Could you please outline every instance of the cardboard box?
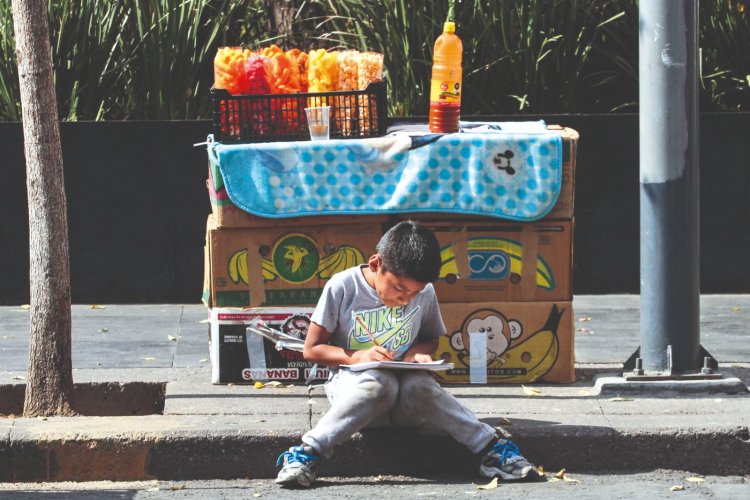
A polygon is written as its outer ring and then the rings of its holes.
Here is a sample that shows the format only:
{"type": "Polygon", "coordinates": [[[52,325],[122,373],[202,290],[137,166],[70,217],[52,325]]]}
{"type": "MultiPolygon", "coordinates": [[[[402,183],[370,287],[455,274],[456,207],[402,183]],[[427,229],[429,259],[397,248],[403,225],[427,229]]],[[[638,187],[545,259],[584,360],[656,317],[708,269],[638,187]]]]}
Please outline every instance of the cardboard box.
{"type": "Polygon", "coordinates": [[[449,333],[440,339],[436,359],[442,358],[455,364],[455,369],[436,373],[442,383],[476,383],[480,384],[525,383],[537,381],[565,383],[575,382],[573,314],[572,302],[499,303],[495,302],[441,304],[441,313],[449,333]]]}
{"type": "Polygon", "coordinates": [[[209,162],[207,185],[215,226],[219,228],[256,228],[281,226],[292,227],[315,225],[354,224],[382,224],[388,217],[384,215],[354,215],[346,214],[336,215],[275,218],[259,217],[243,210],[232,203],[222,182],[217,190],[214,176],[221,176],[219,169],[214,169],[209,162]]]}
{"type": "Polygon", "coordinates": [[[204,301],[208,307],[241,307],[315,305],[327,280],[335,273],[365,262],[375,250],[376,245],[382,235],[382,226],[378,224],[347,224],[306,226],[299,228],[282,225],[266,228],[228,229],[216,227],[213,217],[209,216],[206,238],[206,272],[204,282],[204,301]]]}
{"type": "Polygon", "coordinates": [[[567,301],[572,300],[572,255],[573,221],[542,221],[535,223],[520,223],[495,219],[425,217],[416,219],[433,230],[439,242],[443,261],[439,279],[434,285],[440,303],[460,302],[567,301]]]}
{"type": "Polygon", "coordinates": [[[575,176],[575,172],[577,149],[579,136],[578,132],[573,129],[554,125],[549,125],[548,129],[559,130],[562,132],[563,140],[563,149],[562,180],[560,193],[557,201],[550,212],[544,218],[544,220],[555,219],[572,219],[574,214],[575,176]]]}
{"type": "MultiPolygon", "coordinates": [[[[304,383],[310,376],[312,364],[304,360],[300,352],[283,349],[278,351],[272,342],[256,335],[246,333],[246,327],[254,320],[261,320],[269,326],[304,339],[312,312],[312,308],[262,308],[248,309],[217,308],[209,310],[210,336],[210,354],[212,370],[211,381],[215,384],[235,383],[240,384],[251,384],[257,381],[267,381],[274,380],[289,383],[304,383]]],[[[312,380],[326,380],[328,376],[328,369],[320,366],[312,376],[312,380]]]]}

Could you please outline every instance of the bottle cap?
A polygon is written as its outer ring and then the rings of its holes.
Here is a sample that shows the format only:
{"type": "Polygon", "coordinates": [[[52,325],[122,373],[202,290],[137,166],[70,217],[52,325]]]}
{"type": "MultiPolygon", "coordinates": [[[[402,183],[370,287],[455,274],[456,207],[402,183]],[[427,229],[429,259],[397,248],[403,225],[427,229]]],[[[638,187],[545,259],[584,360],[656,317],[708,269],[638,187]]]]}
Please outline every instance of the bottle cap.
{"type": "Polygon", "coordinates": [[[449,21],[448,21],[444,23],[444,26],[443,31],[447,33],[454,33],[455,31],[455,22],[449,21]]]}

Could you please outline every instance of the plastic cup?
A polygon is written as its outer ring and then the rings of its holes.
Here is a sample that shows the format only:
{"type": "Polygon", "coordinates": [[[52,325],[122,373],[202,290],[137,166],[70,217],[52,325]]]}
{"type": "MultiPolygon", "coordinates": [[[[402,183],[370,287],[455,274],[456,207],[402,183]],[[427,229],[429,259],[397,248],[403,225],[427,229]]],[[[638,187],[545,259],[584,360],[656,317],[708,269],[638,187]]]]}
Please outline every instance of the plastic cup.
{"type": "Polygon", "coordinates": [[[330,136],[329,118],[330,116],[330,106],[324,106],[320,107],[315,107],[305,108],[306,115],[312,142],[313,141],[324,140],[328,140],[330,136]]]}

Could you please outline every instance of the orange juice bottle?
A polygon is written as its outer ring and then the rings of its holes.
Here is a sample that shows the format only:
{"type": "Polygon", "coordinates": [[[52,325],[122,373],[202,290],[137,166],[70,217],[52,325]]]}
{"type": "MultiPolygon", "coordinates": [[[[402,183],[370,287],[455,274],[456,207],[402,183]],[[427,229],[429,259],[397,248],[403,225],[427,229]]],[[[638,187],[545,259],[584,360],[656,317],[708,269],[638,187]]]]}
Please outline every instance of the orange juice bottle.
{"type": "Polygon", "coordinates": [[[444,24],[443,32],[434,43],[432,74],[430,94],[429,125],[430,132],[437,133],[449,133],[458,131],[460,114],[462,83],[462,43],[460,39],[455,33],[455,23],[447,20],[444,24]]]}

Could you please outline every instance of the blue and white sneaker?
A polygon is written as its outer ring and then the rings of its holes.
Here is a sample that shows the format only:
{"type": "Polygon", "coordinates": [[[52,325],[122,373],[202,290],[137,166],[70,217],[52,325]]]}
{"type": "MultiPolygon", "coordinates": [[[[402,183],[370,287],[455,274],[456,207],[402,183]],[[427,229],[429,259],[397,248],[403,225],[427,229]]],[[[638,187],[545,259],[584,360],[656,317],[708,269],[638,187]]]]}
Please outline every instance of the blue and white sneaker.
{"type": "Polygon", "coordinates": [[[277,461],[277,467],[282,466],[275,481],[278,484],[289,487],[300,487],[307,488],[311,486],[315,480],[317,475],[317,462],[318,458],[314,453],[313,449],[303,445],[292,447],[280,455],[277,461]]]}
{"type": "Polygon", "coordinates": [[[492,478],[497,477],[503,480],[510,481],[535,480],[539,478],[540,474],[537,468],[522,456],[515,443],[509,440],[499,438],[493,446],[482,459],[479,472],[480,475],[486,478],[492,478]]]}

